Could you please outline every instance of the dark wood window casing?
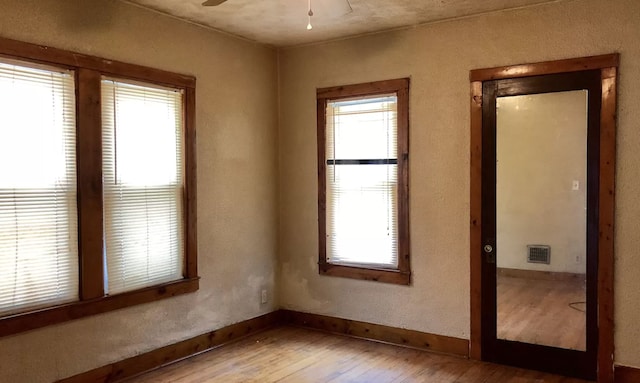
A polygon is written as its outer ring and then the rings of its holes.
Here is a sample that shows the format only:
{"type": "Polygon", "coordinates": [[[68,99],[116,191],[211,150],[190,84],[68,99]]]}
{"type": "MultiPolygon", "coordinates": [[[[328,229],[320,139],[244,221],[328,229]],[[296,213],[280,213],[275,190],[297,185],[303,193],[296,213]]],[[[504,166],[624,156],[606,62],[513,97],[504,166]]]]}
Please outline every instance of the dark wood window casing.
{"type": "Polygon", "coordinates": [[[195,291],[200,287],[197,269],[196,215],[195,84],[195,77],[76,53],[49,47],[0,38],[0,57],[47,65],[74,71],[76,95],[77,188],[78,200],[79,300],[71,303],[0,317],[0,337],[139,304],[146,303],[195,291]],[[183,92],[184,183],[183,188],[184,234],[184,271],[182,279],[159,285],[113,295],[106,295],[104,289],[103,242],[102,142],[101,85],[102,76],[170,87],[183,92]]]}
{"type": "Polygon", "coordinates": [[[408,166],[409,158],[409,78],[396,79],[317,89],[317,143],[318,165],[318,208],[319,240],[319,274],[325,275],[375,281],[396,284],[409,285],[411,281],[410,262],[409,229],[409,170],[408,166]],[[326,147],[326,111],[328,103],[343,99],[365,98],[390,94],[395,94],[397,98],[397,184],[397,234],[398,264],[397,269],[376,268],[359,265],[355,266],[331,263],[327,258],[327,231],[326,180],[327,168],[326,147]]]}

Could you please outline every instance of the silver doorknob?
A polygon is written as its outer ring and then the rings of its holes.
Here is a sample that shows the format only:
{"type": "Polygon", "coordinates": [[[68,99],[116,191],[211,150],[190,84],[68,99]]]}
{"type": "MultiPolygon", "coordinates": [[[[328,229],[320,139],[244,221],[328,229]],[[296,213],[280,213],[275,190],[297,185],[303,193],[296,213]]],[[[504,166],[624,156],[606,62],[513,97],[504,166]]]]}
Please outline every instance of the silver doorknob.
{"type": "Polygon", "coordinates": [[[493,247],[492,246],[487,244],[487,245],[484,246],[484,251],[487,253],[491,253],[493,251],[493,247]]]}

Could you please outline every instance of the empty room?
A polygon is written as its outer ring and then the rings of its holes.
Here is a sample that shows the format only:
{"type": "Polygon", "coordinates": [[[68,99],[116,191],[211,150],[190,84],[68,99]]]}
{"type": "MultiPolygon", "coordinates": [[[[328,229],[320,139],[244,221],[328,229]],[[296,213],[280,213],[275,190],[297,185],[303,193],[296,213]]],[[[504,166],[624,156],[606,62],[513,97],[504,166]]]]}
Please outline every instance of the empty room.
{"type": "Polygon", "coordinates": [[[225,382],[640,383],[640,0],[0,0],[0,383],[225,382]]]}

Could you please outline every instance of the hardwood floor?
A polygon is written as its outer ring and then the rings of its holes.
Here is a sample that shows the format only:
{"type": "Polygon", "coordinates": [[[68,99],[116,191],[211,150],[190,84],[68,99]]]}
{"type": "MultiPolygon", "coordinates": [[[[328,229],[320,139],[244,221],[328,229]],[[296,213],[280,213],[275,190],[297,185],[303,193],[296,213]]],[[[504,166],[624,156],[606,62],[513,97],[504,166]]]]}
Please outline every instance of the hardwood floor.
{"type": "Polygon", "coordinates": [[[549,279],[531,279],[498,275],[497,294],[498,310],[498,338],[584,351],[586,347],[586,316],[584,312],[585,308],[586,294],[584,281],[576,278],[555,280],[549,279]]]}
{"type": "Polygon", "coordinates": [[[582,383],[586,381],[480,362],[364,340],[351,338],[312,330],[284,326],[265,331],[199,355],[128,380],[127,383],[169,383],[252,382],[266,383],[271,382],[302,383],[306,382],[393,383],[427,382],[440,383],[582,383]]]}

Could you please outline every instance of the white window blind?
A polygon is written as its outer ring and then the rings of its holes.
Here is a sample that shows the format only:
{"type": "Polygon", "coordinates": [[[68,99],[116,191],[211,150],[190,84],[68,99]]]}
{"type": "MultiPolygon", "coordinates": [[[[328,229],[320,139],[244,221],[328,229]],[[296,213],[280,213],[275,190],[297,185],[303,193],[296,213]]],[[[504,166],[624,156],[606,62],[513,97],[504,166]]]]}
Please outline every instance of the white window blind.
{"type": "Polygon", "coordinates": [[[183,278],[184,247],[183,240],[183,190],[182,93],[176,90],[102,79],[103,121],[103,160],[105,239],[107,271],[107,289],[109,294],[119,293],[183,278]]]}
{"type": "Polygon", "coordinates": [[[0,64],[0,314],[9,314],[73,301],[79,298],[77,237],[75,107],[74,72],[4,60],[0,64]]]}
{"type": "Polygon", "coordinates": [[[397,202],[397,97],[393,95],[373,97],[329,102],[326,111],[326,154],[327,162],[326,181],[327,261],[334,264],[363,265],[369,267],[398,268],[397,202]]]}

